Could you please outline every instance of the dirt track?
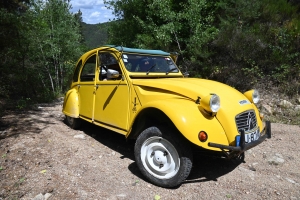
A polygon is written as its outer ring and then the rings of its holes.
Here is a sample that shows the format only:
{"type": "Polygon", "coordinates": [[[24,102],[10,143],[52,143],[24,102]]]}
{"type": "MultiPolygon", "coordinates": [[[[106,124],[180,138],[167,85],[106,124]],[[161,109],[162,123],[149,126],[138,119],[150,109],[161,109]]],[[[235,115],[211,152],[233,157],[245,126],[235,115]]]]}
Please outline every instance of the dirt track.
{"type": "Polygon", "coordinates": [[[181,186],[171,189],[166,189],[155,186],[145,180],[140,173],[134,160],[133,147],[135,142],[127,142],[123,136],[107,130],[88,124],[78,131],[68,128],[64,121],[64,117],[61,112],[61,102],[41,105],[34,110],[21,113],[10,113],[0,118],[0,199],[32,199],[39,194],[48,195],[50,200],[55,199],[209,199],[300,199],[300,144],[300,127],[280,124],[272,124],[272,138],[246,153],[245,163],[236,163],[222,159],[195,155],[192,172],[186,181],[181,186]]]}

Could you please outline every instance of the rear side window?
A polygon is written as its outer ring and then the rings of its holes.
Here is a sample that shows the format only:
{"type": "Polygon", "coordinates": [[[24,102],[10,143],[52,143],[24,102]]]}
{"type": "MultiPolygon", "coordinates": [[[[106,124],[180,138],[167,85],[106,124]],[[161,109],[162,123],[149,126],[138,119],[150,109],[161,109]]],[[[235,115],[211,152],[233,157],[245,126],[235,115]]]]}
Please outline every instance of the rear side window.
{"type": "Polygon", "coordinates": [[[82,65],[82,60],[80,60],[80,61],[76,67],[73,77],[73,82],[78,82],[78,78],[80,69],[82,65]]]}
{"type": "Polygon", "coordinates": [[[94,81],[95,75],[96,59],[96,55],[94,55],[90,57],[85,63],[81,72],[80,79],[80,81],[94,81]]]}

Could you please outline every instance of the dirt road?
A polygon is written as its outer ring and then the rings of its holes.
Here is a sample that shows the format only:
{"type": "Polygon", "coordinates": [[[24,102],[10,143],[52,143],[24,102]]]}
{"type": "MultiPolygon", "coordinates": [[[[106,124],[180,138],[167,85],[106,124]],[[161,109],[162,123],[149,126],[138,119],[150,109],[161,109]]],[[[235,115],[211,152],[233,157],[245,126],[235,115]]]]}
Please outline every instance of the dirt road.
{"type": "Polygon", "coordinates": [[[64,122],[64,117],[61,112],[61,102],[39,105],[33,110],[22,113],[10,113],[0,118],[0,199],[99,199],[227,199],[300,199],[300,127],[280,124],[272,124],[272,137],[260,145],[250,150],[246,154],[245,163],[236,163],[222,159],[208,157],[195,154],[192,172],[186,181],[181,186],[171,189],[160,188],[149,183],[140,173],[134,160],[133,147],[135,142],[126,142],[124,136],[95,126],[87,124],[80,130],[76,131],[69,128],[64,122]]]}

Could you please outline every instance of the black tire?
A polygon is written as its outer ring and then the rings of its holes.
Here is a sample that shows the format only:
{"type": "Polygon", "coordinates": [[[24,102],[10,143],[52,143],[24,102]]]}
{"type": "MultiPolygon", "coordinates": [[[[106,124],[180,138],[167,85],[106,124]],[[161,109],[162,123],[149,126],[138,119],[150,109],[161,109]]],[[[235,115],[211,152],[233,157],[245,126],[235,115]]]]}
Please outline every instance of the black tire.
{"type": "Polygon", "coordinates": [[[143,175],[151,182],[156,185],[163,187],[169,188],[174,187],[179,185],[189,176],[192,166],[192,154],[191,150],[189,146],[186,142],[176,131],[172,131],[166,128],[153,126],[146,129],[140,134],[136,141],[134,150],[135,158],[138,167],[143,175]]]}
{"type": "Polygon", "coordinates": [[[68,116],[66,116],[66,121],[69,127],[76,130],[77,129],[79,129],[81,125],[81,121],[82,122],[80,118],[75,118],[68,116]]]}

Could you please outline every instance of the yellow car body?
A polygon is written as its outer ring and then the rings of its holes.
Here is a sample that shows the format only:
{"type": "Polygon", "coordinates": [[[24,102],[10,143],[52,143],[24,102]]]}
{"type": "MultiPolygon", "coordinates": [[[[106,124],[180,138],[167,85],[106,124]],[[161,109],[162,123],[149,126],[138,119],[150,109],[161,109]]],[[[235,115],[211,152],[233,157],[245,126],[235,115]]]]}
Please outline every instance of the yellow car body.
{"type": "Polygon", "coordinates": [[[194,78],[186,78],[176,66],[174,55],[158,50],[133,49],[119,46],[104,46],[85,53],[77,63],[70,90],[66,94],[63,106],[63,113],[67,116],[74,119],[82,119],[95,124],[122,134],[127,138],[137,138],[144,129],[154,124],[164,124],[180,133],[189,143],[200,148],[215,151],[222,151],[230,158],[241,154],[246,150],[258,144],[271,135],[269,122],[265,123],[253,101],[254,89],[243,94],[230,86],[210,80],[194,78]],[[220,105],[215,113],[212,109],[210,104],[212,96],[217,97],[220,105]],[[144,70],[142,68],[148,65],[148,69],[144,70]],[[200,137],[200,132],[205,133],[200,137]]]}

